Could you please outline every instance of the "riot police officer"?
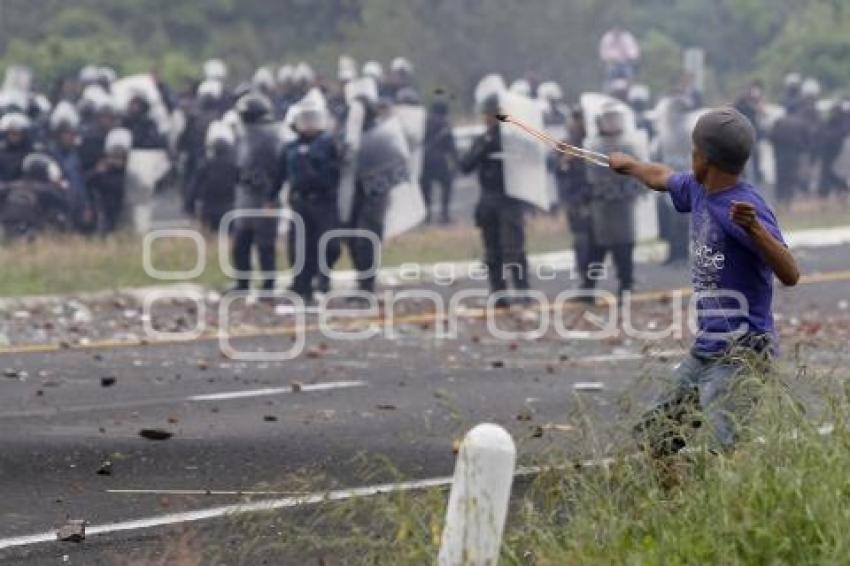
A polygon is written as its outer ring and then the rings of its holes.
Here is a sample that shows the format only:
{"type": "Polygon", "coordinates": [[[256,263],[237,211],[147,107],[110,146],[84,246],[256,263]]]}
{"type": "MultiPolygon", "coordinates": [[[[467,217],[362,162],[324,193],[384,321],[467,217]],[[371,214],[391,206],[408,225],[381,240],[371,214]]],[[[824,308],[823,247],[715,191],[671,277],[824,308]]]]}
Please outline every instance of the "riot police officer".
{"type": "MultiPolygon", "coordinates": [[[[636,241],[636,229],[635,208],[640,189],[634,180],[619,175],[607,168],[599,167],[588,168],[588,177],[593,193],[591,208],[593,235],[593,243],[590,260],[591,268],[603,263],[609,252],[613,257],[619,281],[618,295],[622,299],[623,294],[632,290],[634,279],[634,265],[633,254],[636,241]]],[[[597,120],[599,138],[590,144],[590,149],[607,155],[617,151],[636,155],[634,145],[624,138],[624,115],[616,105],[612,104],[605,107],[597,120]]]]}
{"type": "MultiPolygon", "coordinates": [[[[515,291],[529,290],[529,275],[525,250],[524,203],[506,194],[502,156],[502,145],[499,122],[496,116],[500,112],[498,95],[491,95],[483,101],[482,106],[487,131],[475,139],[469,152],[461,158],[460,168],[465,173],[478,172],[481,194],[475,213],[476,224],[481,231],[491,292],[496,293],[506,291],[512,282],[515,291]]],[[[510,302],[506,296],[499,296],[496,304],[500,307],[508,306],[510,302]]]]}
{"type": "Polygon", "coordinates": [[[50,226],[64,228],[67,224],[68,204],[65,191],[58,184],[60,174],[59,167],[46,154],[32,153],[23,160],[20,178],[7,184],[0,185],[0,225],[4,238],[10,241],[23,238],[29,240],[35,239],[37,235],[50,226]]]}
{"type": "Polygon", "coordinates": [[[296,113],[294,126],[299,138],[284,149],[282,163],[282,178],[289,182],[289,201],[292,209],[304,223],[303,239],[298,241],[298,230],[290,230],[288,248],[290,263],[294,265],[298,251],[303,255],[303,265],[293,278],[292,291],[300,295],[307,304],[313,300],[313,280],[321,275],[324,282],[329,274],[320,272],[320,265],[330,266],[328,259],[338,257],[339,240],[333,239],[328,242],[328,249],[321,250],[319,245],[323,234],[338,227],[338,187],[340,180],[340,155],[334,137],[326,131],[326,117],[323,110],[314,106],[295,106],[296,113]],[[322,252],[326,254],[324,263],[318,255],[322,252]]]}
{"type": "Polygon", "coordinates": [[[450,210],[453,191],[453,178],[458,158],[458,154],[449,113],[448,101],[445,96],[441,96],[432,103],[427,119],[423,147],[423,164],[420,184],[425,202],[428,210],[427,223],[431,220],[434,185],[438,185],[442,191],[440,202],[440,223],[445,224],[451,223],[450,210]]]}
{"type": "Polygon", "coordinates": [[[237,142],[237,162],[240,172],[239,182],[236,189],[235,210],[265,209],[265,214],[241,217],[236,220],[232,243],[233,261],[238,274],[235,290],[246,291],[250,286],[251,257],[253,247],[257,250],[261,270],[265,277],[263,287],[264,291],[273,291],[275,283],[276,259],[275,254],[278,225],[279,194],[282,186],[279,170],[279,152],[280,140],[276,124],[272,120],[272,104],[266,97],[256,92],[247,92],[237,102],[236,109],[244,130],[237,142]]]}

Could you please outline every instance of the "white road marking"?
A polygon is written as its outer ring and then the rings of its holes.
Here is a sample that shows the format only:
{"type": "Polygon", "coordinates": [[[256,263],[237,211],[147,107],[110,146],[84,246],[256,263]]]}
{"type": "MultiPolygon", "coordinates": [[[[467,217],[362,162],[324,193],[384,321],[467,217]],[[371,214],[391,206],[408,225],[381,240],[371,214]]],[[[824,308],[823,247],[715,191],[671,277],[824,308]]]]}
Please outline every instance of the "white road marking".
{"type": "MultiPolygon", "coordinates": [[[[197,402],[218,401],[295,393],[292,386],[287,387],[258,389],[254,390],[243,390],[210,394],[193,395],[188,397],[153,399],[101,404],[93,404],[64,407],[47,407],[38,409],[0,414],[0,419],[43,417],[86,412],[120,409],[130,409],[190,402],[197,402]]],[[[301,385],[299,391],[304,392],[314,392],[361,387],[365,387],[369,383],[362,381],[338,381],[334,382],[301,385]]]]}
{"type": "MultiPolygon", "coordinates": [[[[127,521],[86,527],[86,535],[100,535],[179,524],[224,517],[232,514],[270,511],[307,505],[313,505],[324,502],[343,501],[359,497],[364,497],[437,487],[447,486],[453,481],[451,477],[429,479],[316,493],[304,496],[288,497],[248,503],[218,506],[206,509],[176,513],[127,521]]],[[[0,539],[0,549],[32,545],[56,541],[55,530],[38,534],[0,539]]]]}
{"type": "MultiPolygon", "coordinates": [[[[292,386],[287,387],[257,389],[208,394],[204,394],[191,396],[185,399],[191,402],[216,401],[285,394],[295,392],[292,386]]],[[[299,392],[310,392],[359,387],[363,387],[367,384],[362,381],[341,381],[315,384],[305,384],[300,387],[299,392]]]]}
{"type": "MultiPolygon", "coordinates": [[[[316,493],[300,496],[288,497],[248,503],[218,506],[210,508],[100,525],[86,527],[86,535],[103,535],[121,532],[152,528],[219,518],[238,513],[264,512],[329,502],[345,501],[357,498],[448,486],[452,483],[453,477],[440,477],[429,479],[417,480],[316,493]]],[[[0,539],[0,549],[34,545],[56,541],[56,531],[50,531],[37,534],[0,539]]],[[[538,466],[518,467],[514,477],[523,477],[537,475],[545,471],[555,471],[575,466],[569,463],[563,466],[542,467],[538,466]]],[[[602,467],[606,468],[616,463],[617,459],[609,457],[581,462],[579,466],[589,468],[602,467]]],[[[835,429],[831,423],[818,428],[818,433],[823,436],[831,435],[835,429]]],[[[160,494],[157,490],[121,490],[121,493],[145,493],[160,494]]],[[[624,456],[628,459],[639,457],[639,453],[624,456]]]]}

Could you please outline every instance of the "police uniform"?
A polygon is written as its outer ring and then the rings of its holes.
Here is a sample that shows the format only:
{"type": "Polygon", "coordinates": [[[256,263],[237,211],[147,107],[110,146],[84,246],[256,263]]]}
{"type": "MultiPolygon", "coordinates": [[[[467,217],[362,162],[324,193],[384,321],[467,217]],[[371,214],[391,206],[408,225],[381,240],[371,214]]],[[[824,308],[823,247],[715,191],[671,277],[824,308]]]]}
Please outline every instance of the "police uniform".
{"type": "Polygon", "coordinates": [[[481,229],[491,291],[495,293],[506,290],[511,279],[515,290],[525,290],[529,289],[527,260],[525,252],[524,207],[522,202],[507,195],[505,189],[500,129],[497,123],[489,128],[486,132],[474,140],[472,147],[460,162],[461,170],[467,174],[477,170],[481,193],[475,214],[476,225],[481,229]]]}
{"type": "MultiPolygon", "coordinates": [[[[290,183],[289,200],[293,212],[300,216],[304,224],[303,242],[295,241],[299,231],[290,229],[288,250],[290,263],[295,264],[297,246],[301,246],[304,260],[303,268],[295,274],[292,290],[308,301],[312,298],[313,279],[320,275],[319,243],[322,236],[339,225],[337,200],[340,177],[340,157],[336,142],[329,133],[321,133],[313,137],[302,135],[284,149],[282,163],[282,178],[290,183]]],[[[333,238],[328,244],[325,265],[330,266],[328,256],[333,259],[338,256],[339,241],[333,238]]],[[[323,281],[330,274],[324,273],[323,281]]]]}
{"type": "Polygon", "coordinates": [[[441,101],[433,104],[428,116],[423,144],[423,165],[420,183],[423,195],[428,211],[428,222],[431,220],[432,197],[434,185],[439,185],[442,190],[441,201],[441,222],[448,223],[450,219],[450,207],[453,190],[453,170],[458,158],[458,154],[450,120],[448,116],[448,105],[441,101]]]}
{"type": "Polygon", "coordinates": [[[66,194],[57,184],[50,181],[47,171],[47,165],[43,164],[38,171],[25,172],[22,178],[6,184],[0,184],[0,228],[5,239],[10,241],[18,239],[33,239],[46,228],[52,226],[63,228],[67,225],[67,217],[69,210],[66,194]]]}
{"type": "Polygon", "coordinates": [[[276,211],[281,188],[279,147],[280,143],[276,125],[267,121],[271,108],[267,101],[262,101],[262,108],[249,110],[254,114],[247,122],[243,114],[244,130],[237,142],[237,165],[240,171],[240,177],[236,190],[234,207],[238,210],[270,208],[268,215],[240,217],[236,220],[233,235],[233,256],[235,269],[242,275],[237,281],[236,290],[247,290],[251,284],[247,275],[251,270],[251,251],[256,246],[261,270],[267,275],[262,288],[268,291],[274,289],[275,279],[272,273],[276,271],[276,261],[275,252],[279,219],[276,211]]]}
{"type": "MultiPolygon", "coordinates": [[[[593,243],[590,253],[590,265],[602,264],[609,251],[613,257],[619,280],[619,293],[632,290],[634,266],[633,253],[636,241],[636,229],[635,208],[640,189],[636,181],[629,177],[624,177],[607,168],[595,167],[588,169],[588,177],[592,190],[591,210],[593,243]]],[[[618,136],[603,136],[596,142],[591,144],[591,150],[608,155],[617,152],[636,154],[635,148],[629,143],[624,141],[618,136]]]]}

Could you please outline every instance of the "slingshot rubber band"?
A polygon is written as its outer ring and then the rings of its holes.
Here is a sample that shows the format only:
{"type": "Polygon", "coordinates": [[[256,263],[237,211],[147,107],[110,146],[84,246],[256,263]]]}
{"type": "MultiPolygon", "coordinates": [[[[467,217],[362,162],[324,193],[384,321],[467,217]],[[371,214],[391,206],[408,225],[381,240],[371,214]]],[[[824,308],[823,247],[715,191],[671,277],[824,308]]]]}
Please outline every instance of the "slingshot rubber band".
{"type": "Polygon", "coordinates": [[[502,122],[513,124],[540,141],[548,145],[560,153],[573,157],[579,158],[601,167],[610,167],[608,156],[603,154],[582,148],[557,140],[548,134],[530,126],[522,121],[505,114],[497,114],[496,118],[502,122]]]}

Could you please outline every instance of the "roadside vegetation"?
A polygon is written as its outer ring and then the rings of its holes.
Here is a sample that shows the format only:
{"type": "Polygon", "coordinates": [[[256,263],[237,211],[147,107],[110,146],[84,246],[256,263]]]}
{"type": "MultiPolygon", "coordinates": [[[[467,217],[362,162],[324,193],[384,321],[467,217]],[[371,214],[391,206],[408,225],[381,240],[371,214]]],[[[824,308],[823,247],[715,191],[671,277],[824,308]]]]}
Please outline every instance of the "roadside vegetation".
{"type": "MultiPolygon", "coordinates": [[[[516,479],[500,564],[545,566],[615,564],[733,564],[845,565],[850,551],[850,483],[846,472],[850,466],[850,387],[845,386],[849,374],[839,368],[806,372],[800,361],[763,380],[762,400],[735,453],[720,455],[710,452],[697,432],[690,454],[658,462],[636,454],[634,444],[624,440],[608,465],[577,465],[601,456],[590,419],[585,419],[573,438],[570,457],[551,449],[536,462],[549,471],[516,479]]],[[[295,512],[234,515],[222,531],[250,534],[221,544],[207,542],[187,545],[190,533],[166,548],[195,557],[184,564],[247,564],[266,563],[432,565],[438,552],[448,494],[444,488],[321,504],[295,512]]],[[[372,482],[398,480],[387,463],[363,460],[361,470],[372,482]]],[[[635,418],[627,408],[618,427],[629,430],[635,418]]],[[[309,484],[289,479],[286,488],[310,492],[309,484]]]]}

